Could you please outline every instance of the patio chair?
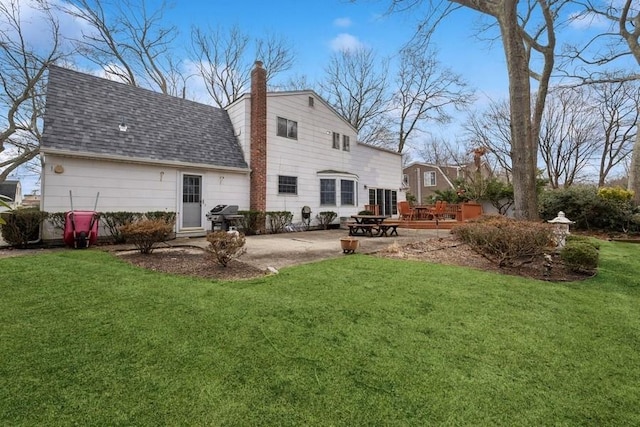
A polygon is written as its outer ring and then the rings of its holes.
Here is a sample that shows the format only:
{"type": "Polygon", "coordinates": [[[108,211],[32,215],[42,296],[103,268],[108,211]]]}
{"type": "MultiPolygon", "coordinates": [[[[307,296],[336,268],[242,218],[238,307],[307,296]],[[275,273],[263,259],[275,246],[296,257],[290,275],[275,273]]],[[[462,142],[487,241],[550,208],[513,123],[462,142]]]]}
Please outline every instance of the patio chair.
{"type": "Polygon", "coordinates": [[[431,219],[435,219],[438,220],[442,218],[446,210],[447,206],[447,202],[446,201],[442,201],[438,200],[440,201],[436,201],[434,208],[431,209],[428,214],[431,219]]]}
{"type": "Polygon", "coordinates": [[[404,220],[413,220],[414,214],[414,210],[410,206],[408,201],[400,201],[398,203],[399,219],[404,220]]]}

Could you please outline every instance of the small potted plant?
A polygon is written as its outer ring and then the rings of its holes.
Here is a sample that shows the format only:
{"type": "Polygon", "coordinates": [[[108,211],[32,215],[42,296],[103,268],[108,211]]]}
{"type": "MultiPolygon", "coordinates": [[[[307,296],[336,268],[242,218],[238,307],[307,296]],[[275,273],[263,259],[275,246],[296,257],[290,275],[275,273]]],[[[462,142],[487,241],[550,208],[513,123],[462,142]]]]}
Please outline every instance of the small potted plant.
{"type": "Polygon", "coordinates": [[[359,243],[358,239],[351,237],[346,237],[340,239],[342,251],[346,254],[350,254],[354,253],[357,248],[359,243]]]}

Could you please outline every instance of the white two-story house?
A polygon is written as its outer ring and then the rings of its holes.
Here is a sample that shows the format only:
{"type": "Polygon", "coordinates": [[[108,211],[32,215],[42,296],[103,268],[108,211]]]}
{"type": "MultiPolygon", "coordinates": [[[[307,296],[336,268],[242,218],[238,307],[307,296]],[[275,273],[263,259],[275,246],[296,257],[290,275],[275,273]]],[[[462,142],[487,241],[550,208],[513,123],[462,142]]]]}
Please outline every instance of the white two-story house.
{"type": "Polygon", "coordinates": [[[177,213],[176,232],[180,235],[202,235],[209,229],[205,214],[218,204],[238,205],[240,210],[291,211],[295,222],[302,220],[302,207],[309,206],[313,218],[321,211],[335,211],[339,218],[355,214],[367,205],[378,205],[382,214],[393,215],[397,213],[397,201],[403,200],[401,155],[358,142],[356,130],[314,91],[267,92],[265,71],[258,61],[252,73],[252,89],[226,108],[222,109],[166,95],[54,66],[50,67],[42,147],[43,163],[41,208],[48,212],[70,211],[70,190],[75,209],[93,210],[98,193],[97,211],[171,211],[177,213]]]}

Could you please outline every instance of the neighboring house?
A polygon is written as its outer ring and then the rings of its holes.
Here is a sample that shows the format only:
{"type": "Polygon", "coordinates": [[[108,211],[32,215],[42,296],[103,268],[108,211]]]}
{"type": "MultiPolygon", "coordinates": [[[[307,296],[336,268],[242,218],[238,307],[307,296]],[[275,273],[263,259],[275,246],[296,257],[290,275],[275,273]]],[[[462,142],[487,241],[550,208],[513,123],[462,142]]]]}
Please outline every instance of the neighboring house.
{"type": "MultiPolygon", "coordinates": [[[[22,192],[21,185],[20,181],[16,180],[6,180],[0,183],[0,199],[4,201],[12,209],[13,209],[21,205],[22,201],[22,192]]],[[[0,205],[0,212],[7,209],[0,205]]]]}
{"type": "MultiPolygon", "coordinates": [[[[441,166],[433,164],[415,162],[407,166],[403,170],[403,183],[409,193],[416,197],[417,204],[427,204],[431,202],[432,197],[437,196],[436,191],[457,190],[455,183],[458,180],[473,180],[477,170],[475,163],[471,163],[459,166],[441,166]]],[[[491,176],[491,171],[486,163],[482,162],[480,168],[483,179],[491,176]]]]}
{"type": "Polygon", "coordinates": [[[26,207],[24,208],[39,207],[40,205],[40,196],[36,194],[27,194],[29,195],[24,195],[21,206],[26,207]]]}
{"type": "Polygon", "coordinates": [[[224,110],[54,66],[50,67],[43,136],[41,149],[44,159],[41,193],[41,208],[50,213],[70,210],[69,192],[72,191],[74,209],[92,209],[98,194],[98,211],[173,211],[177,213],[176,232],[180,235],[201,235],[211,228],[204,215],[218,204],[238,205],[240,210],[289,211],[294,214],[294,223],[302,220],[301,211],[304,206],[311,207],[313,219],[320,211],[335,211],[340,218],[356,213],[368,204],[380,204],[385,214],[396,214],[402,178],[401,156],[396,153],[356,142],[357,131],[313,91],[266,92],[266,71],[257,62],[252,74],[252,90],[224,110]]]}

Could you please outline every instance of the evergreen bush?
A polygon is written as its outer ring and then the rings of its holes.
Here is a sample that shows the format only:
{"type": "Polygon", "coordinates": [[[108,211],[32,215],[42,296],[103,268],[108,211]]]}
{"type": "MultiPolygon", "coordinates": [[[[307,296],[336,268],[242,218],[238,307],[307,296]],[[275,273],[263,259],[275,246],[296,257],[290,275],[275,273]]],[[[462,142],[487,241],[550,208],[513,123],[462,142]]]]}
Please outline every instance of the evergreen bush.
{"type": "Polygon", "coordinates": [[[560,253],[560,257],[567,267],[573,271],[583,273],[590,273],[595,271],[598,267],[599,255],[598,249],[591,243],[583,240],[583,241],[569,240],[561,251],[560,253]]]}

